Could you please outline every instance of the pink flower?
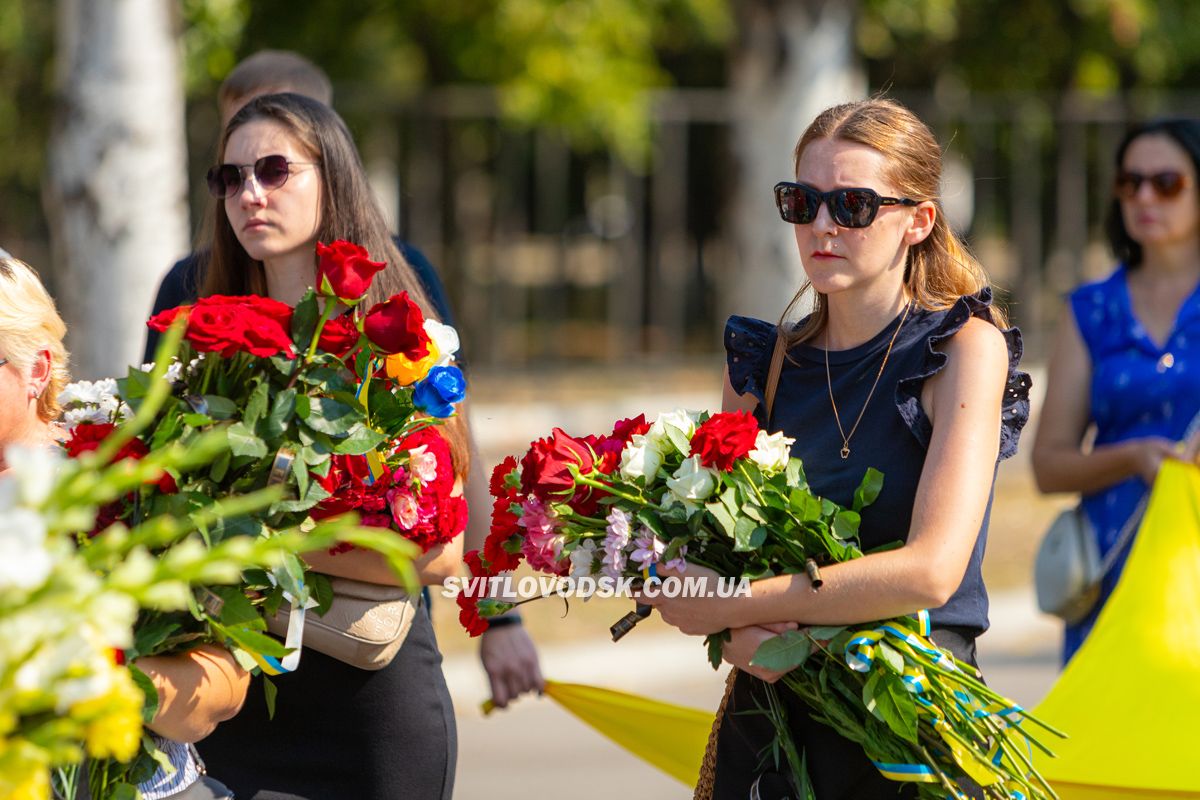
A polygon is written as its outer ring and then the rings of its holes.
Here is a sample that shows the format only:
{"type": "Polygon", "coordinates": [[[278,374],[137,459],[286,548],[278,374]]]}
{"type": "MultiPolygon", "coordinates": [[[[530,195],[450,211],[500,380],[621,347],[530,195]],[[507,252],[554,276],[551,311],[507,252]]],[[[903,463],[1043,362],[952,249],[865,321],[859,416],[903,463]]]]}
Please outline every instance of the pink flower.
{"type": "Polygon", "coordinates": [[[420,521],[419,504],[413,495],[405,489],[394,488],[387,493],[387,498],[393,518],[400,530],[409,531],[414,529],[420,521]]]}
{"type": "Polygon", "coordinates": [[[570,561],[562,558],[562,553],[565,536],[557,533],[556,515],[538,497],[530,495],[522,504],[522,514],[518,524],[526,529],[526,534],[521,543],[522,552],[530,566],[534,569],[565,576],[569,570],[570,561]]]}
{"type": "Polygon", "coordinates": [[[654,535],[652,531],[644,527],[639,532],[639,536],[634,540],[635,548],[631,555],[632,560],[638,562],[640,569],[647,569],[650,565],[658,563],[665,549],[665,544],[654,535]]]}
{"type": "Polygon", "coordinates": [[[625,549],[631,540],[631,528],[632,516],[618,508],[613,508],[607,518],[608,524],[606,528],[607,534],[603,543],[604,555],[601,562],[601,571],[604,575],[615,579],[620,577],[626,564],[625,549]]]}
{"type": "Polygon", "coordinates": [[[686,560],[687,546],[685,543],[678,550],[676,557],[666,562],[665,566],[669,569],[675,570],[681,573],[686,572],[687,564],[686,560]]]}
{"type": "Polygon", "coordinates": [[[421,445],[409,451],[409,467],[412,473],[424,484],[430,484],[437,480],[438,457],[429,451],[427,445],[421,445]]]}

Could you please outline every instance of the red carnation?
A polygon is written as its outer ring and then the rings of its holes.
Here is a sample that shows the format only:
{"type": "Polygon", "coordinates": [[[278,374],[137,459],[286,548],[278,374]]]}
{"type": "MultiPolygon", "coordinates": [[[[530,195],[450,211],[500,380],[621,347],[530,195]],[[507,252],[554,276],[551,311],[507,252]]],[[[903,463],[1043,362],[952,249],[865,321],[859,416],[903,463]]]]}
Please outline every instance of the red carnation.
{"type": "Polygon", "coordinates": [[[517,468],[517,459],[513,456],[508,456],[494,468],[489,481],[489,492],[494,497],[511,497],[516,495],[515,488],[509,486],[504,479],[517,468]]]}
{"type": "Polygon", "coordinates": [[[411,300],[405,291],[377,304],[368,311],[363,324],[363,331],[371,342],[381,351],[388,354],[401,353],[410,360],[417,361],[428,355],[430,340],[424,329],[424,316],[419,307],[411,300]]]}
{"type": "Polygon", "coordinates": [[[455,476],[450,448],[442,434],[433,426],[426,426],[407,435],[396,443],[395,452],[408,451],[424,446],[426,455],[436,458],[436,477],[431,481],[423,481],[421,485],[422,495],[431,493],[440,497],[447,497],[454,488],[455,476]]]}
{"type": "Polygon", "coordinates": [[[478,637],[489,628],[488,622],[479,616],[478,605],[479,598],[468,597],[466,593],[460,593],[456,598],[456,602],[460,608],[459,621],[471,638],[478,637]]]}
{"type": "Polygon", "coordinates": [[[521,484],[523,492],[541,497],[569,492],[575,489],[575,480],[569,468],[573,466],[581,473],[590,473],[593,468],[593,459],[590,448],[584,443],[568,435],[559,428],[554,428],[550,437],[540,439],[532,443],[530,449],[521,460],[521,484]]]}
{"type": "Polygon", "coordinates": [[[753,416],[743,411],[718,413],[699,426],[691,441],[691,453],[700,457],[702,465],[729,472],[733,470],[736,460],[747,455],[754,447],[759,427],[757,422],[753,416]]]}
{"type": "Polygon", "coordinates": [[[367,292],[375,274],[386,267],[386,262],[373,262],[364,248],[344,240],[338,240],[328,245],[318,242],[315,249],[319,258],[317,273],[318,290],[322,295],[336,297],[343,302],[351,305],[358,302],[367,292]]]}
{"type": "Polygon", "coordinates": [[[359,341],[360,333],[353,321],[347,316],[341,316],[328,320],[322,329],[318,342],[319,349],[332,354],[343,359],[354,347],[359,341]]]}

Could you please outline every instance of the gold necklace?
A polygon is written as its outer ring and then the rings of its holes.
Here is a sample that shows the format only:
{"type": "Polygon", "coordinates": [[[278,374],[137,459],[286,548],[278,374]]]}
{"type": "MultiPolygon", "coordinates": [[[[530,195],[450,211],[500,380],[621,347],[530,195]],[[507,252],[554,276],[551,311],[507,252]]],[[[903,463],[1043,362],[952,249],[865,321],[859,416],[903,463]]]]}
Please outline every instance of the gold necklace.
{"type": "Polygon", "coordinates": [[[900,322],[890,341],[875,379],[862,408],[849,433],[844,431],[832,389],[832,384],[829,365],[829,345],[828,328],[826,332],[825,367],[830,401],[839,432],[843,440],[843,445],[840,451],[840,455],[843,460],[847,459],[851,453],[849,443],[863,417],[881,377],[899,332],[905,322],[911,306],[911,301],[906,306],[900,322]]]}

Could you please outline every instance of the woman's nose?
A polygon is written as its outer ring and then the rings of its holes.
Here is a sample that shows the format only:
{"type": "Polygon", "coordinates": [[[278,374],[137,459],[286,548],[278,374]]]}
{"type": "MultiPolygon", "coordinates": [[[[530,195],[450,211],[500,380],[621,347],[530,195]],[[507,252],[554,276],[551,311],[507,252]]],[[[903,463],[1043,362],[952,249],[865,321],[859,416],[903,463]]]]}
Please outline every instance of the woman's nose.
{"type": "Polygon", "coordinates": [[[812,223],[813,230],[820,235],[835,234],[838,232],[838,227],[831,215],[827,202],[823,201],[819,205],[816,216],[812,223]]]}

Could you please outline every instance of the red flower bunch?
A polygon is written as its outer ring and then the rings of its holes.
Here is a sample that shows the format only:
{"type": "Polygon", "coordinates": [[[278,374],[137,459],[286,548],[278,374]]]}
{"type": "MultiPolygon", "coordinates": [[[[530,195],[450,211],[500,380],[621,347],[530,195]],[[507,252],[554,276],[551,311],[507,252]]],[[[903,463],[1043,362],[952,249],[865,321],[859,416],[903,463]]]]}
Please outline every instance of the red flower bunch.
{"type": "Polygon", "coordinates": [[[615,424],[612,434],[608,436],[587,435],[583,439],[591,448],[595,457],[595,466],[598,472],[610,476],[620,464],[622,450],[632,439],[634,435],[645,434],[651,427],[642,413],[638,417],[620,420],[615,424]]]}
{"type": "Polygon", "coordinates": [[[753,416],[743,411],[715,414],[698,427],[691,440],[691,453],[699,457],[703,465],[731,473],[737,459],[743,458],[753,450],[759,429],[759,425],[753,416]]]}
{"type": "Polygon", "coordinates": [[[146,325],[157,331],[164,332],[180,314],[186,314],[188,322],[184,337],[197,351],[217,353],[225,359],[242,352],[261,357],[269,357],[282,353],[291,357],[295,356],[291,335],[292,308],[285,304],[262,296],[233,296],[213,295],[199,299],[194,305],[186,305],[166,310],[150,318],[146,325]]]}
{"type": "MultiPolygon", "coordinates": [[[[459,615],[460,623],[471,637],[477,637],[487,630],[489,626],[488,622],[479,615],[478,604],[484,595],[483,582],[470,582],[455,598],[460,610],[459,615]]],[[[493,574],[481,563],[478,550],[473,550],[465,554],[464,560],[467,565],[472,578],[483,577],[493,574]]]]}
{"type": "Polygon", "coordinates": [[[576,483],[571,471],[572,466],[580,473],[590,473],[594,465],[592,450],[585,441],[569,436],[561,428],[554,428],[550,437],[534,441],[521,461],[521,488],[523,492],[545,498],[574,491],[576,483]]]}
{"type": "MultiPolygon", "coordinates": [[[[77,424],[72,430],[69,437],[62,444],[69,457],[76,458],[85,453],[95,451],[108,436],[117,428],[113,423],[84,423],[77,424]]],[[[109,463],[115,463],[124,459],[142,460],[151,451],[141,440],[135,437],[124,443],[109,463]]],[[[163,494],[175,494],[178,490],[175,479],[168,473],[164,471],[162,476],[154,483],[163,494]]]]}

